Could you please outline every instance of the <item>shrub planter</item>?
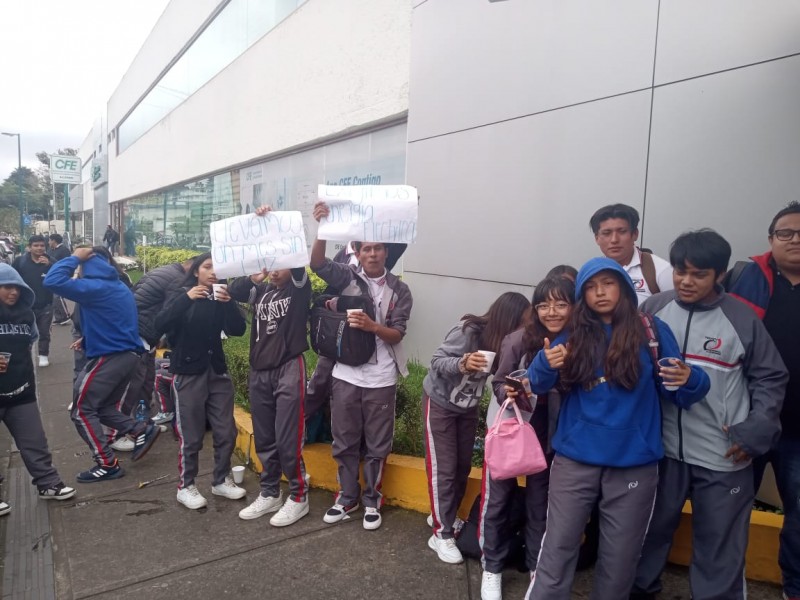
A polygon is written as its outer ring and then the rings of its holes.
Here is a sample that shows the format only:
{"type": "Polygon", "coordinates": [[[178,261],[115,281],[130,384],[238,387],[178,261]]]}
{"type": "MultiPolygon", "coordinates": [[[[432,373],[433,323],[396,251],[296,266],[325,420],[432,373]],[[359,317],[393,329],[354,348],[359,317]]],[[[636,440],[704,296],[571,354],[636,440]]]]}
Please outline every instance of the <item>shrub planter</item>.
{"type": "MultiPolygon", "coordinates": [[[[420,458],[391,454],[387,461],[382,491],[388,504],[428,514],[430,508],[424,459],[420,458]]],[[[780,530],[783,523],[783,516],[754,510],[751,515],[749,542],[746,559],[746,576],[750,579],[781,584],[781,573],[777,563],[780,530]]],[[[311,476],[311,486],[337,492],[337,466],[331,455],[331,447],[327,444],[309,444],[304,447],[303,454],[307,470],[311,476]]],[[[251,469],[259,473],[262,468],[255,451],[251,415],[238,406],[234,409],[237,428],[237,450],[251,469]]],[[[687,501],[684,507],[680,525],[675,535],[672,550],[669,557],[670,562],[687,566],[691,559],[691,504],[687,501]]],[[[472,468],[465,495],[459,509],[459,516],[465,519],[474,500],[480,493],[481,469],[472,468]]]]}

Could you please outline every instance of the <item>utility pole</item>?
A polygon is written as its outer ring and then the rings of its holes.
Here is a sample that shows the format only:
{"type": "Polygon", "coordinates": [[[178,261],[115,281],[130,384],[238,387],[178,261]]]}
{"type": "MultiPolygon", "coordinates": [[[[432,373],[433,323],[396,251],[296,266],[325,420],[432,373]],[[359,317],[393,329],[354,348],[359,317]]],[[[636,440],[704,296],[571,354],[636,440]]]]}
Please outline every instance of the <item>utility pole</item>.
{"type": "Polygon", "coordinates": [[[12,137],[16,136],[18,143],[18,167],[17,174],[18,196],[18,204],[20,224],[20,230],[19,251],[22,252],[25,245],[23,201],[21,162],[21,137],[20,133],[0,132],[4,135],[12,137]]]}

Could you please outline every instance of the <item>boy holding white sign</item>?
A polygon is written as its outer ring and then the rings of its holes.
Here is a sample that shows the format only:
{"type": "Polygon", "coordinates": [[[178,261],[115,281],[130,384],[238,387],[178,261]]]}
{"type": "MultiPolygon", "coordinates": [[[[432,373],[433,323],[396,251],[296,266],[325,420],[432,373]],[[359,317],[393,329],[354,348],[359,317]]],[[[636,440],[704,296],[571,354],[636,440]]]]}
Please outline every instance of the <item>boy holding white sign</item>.
{"type": "MultiPolygon", "coordinates": [[[[240,518],[247,520],[258,518],[268,513],[278,511],[270,520],[271,525],[278,527],[291,525],[307,514],[309,510],[302,452],[304,427],[304,394],[306,385],[304,351],[308,349],[307,328],[311,294],[311,284],[304,267],[268,271],[264,268],[260,273],[236,279],[228,288],[232,298],[253,305],[253,316],[251,325],[249,395],[253,419],[256,451],[263,466],[260,482],[262,491],[253,503],[239,512],[240,518]],[[285,474],[289,485],[289,496],[283,504],[280,488],[281,473],[285,474]]],[[[256,215],[262,216],[269,212],[270,206],[256,208],[256,215]]]]}
{"type": "MultiPolygon", "coordinates": [[[[355,366],[338,363],[334,366],[331,407],[332,451],[338,466],[338,477],[341,488],[333,505],[324,516],[325,523],[336,523],[358,508],[361,491],[358,478],[362,435],[365,443],[364,469],[365,490],[362,498],[365,508],[363,527],[371,531],[380,527],[382,498],[380,491],[385,461],[392,448],[397,380],[398,373],[407,374],[406,363],[402,343],[413,302],[409,287],[386,269],[387,249],[385,244],[373,242],[354,242],[360,267],[337,264],[325,257],[326,240],[315,239],[309,265],[327,283],[338,290],[357,289],[362,296],[366,290],[374,305],[376,320],[371,319],[365,312],[349,314],[347,325],[375,334],[377,350],[366,364],[355,366]]],[[[325,203],[317,202],[312,215],[318,222],[331,213],[325,203]]]]}

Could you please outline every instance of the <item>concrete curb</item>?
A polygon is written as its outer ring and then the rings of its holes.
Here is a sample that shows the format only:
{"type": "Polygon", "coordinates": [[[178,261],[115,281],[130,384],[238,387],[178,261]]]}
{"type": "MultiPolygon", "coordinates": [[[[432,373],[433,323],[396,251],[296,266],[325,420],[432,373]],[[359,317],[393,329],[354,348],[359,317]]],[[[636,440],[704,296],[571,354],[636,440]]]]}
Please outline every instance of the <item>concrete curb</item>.
{"type": "MultiPolygon", "coordinates": [[[[388,504],[427,514],[430,508],[424,459],[392,454],[387,461],[383,492],[388,504]]],[[[748,579],[781,584],[781,572],[777,562],[779,543],[779,534],[783,524],[783,516],[771,513],[752,511],[749,541],[746,559],[746,575],[748,579]]],[[[331,455],[331,447],[327,444],[311,444],[304,447],[303,453],[312,486],[332,491],[338,491],[336,464],[331,455]]],[[[238,432],[236,447],[250,468],[258,473],[262,468],[255,451],[251,415],[237,406],[234,412],[238,432]]],[[[691,504],[687,501],[684,507],[680,525],[675,535],[669,561],[674,564],[689,565],[691,560],[691,504]]],[[[481,470],[473,467],[464,498],[459,509],[459,516],[466,518],[475,497],[479,495],[481,483],[481,470]]]]}

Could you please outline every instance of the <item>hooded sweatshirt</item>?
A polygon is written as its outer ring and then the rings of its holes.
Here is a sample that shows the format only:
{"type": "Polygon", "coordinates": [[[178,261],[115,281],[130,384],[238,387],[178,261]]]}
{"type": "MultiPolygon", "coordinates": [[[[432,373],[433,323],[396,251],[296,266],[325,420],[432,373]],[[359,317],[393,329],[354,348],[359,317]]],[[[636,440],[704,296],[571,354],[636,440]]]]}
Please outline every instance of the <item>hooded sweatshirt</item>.
{"type": "Polygon", "coordinates": [[[20,290],[19,299],[12,307],[0,302],[0,351],[11,354],[6,371],[0,374],[0,407],[6,407],[35,400],[35,393],[22,394],[20,388],[30,389],[35,383],[34,370],[31,355],[31,344],[38,337],[32,307],[35,299],[33,291],[27,286],[18,272],[7,264],[0,263],[0,285],[17,285],[20,290]]]}
{"type": "MultiPolygon", "coordinates": [[[[552,444],[556,452],[580,463],[613,467],[629,467],[655,463],[664,456],[661,431],[660,395],[672,402],[686,409],[703,398],[709,390],[709,378],[699,367],[691,366],[692,372],[686,385],[675,391],[666,391],[655,378],[652,358],[646,343],[642,343],[639,349],[639,378],[632,391],[604,380],[603,364],[597,365],[595,372],[598,381],[589,390],[579,385],[563,392],[558,425],[552,444]]],[[[630,294],[634,307],[637,303],[636,291],[629,276],[615,261],[605,258],[595,258],[588,261],[579,272],[576,283],[576,301],[582,300],[585,286],[589,279],[602,271],[613,271],[619,274],[623,282],[622,293],[630,294]]],[[[529,369],[529,376],[532,392],[542,395],[558,384],[560,372],[550,367],[543,351],[539,351],[529,369]]],[[[677,341],[667,325],[655,317],[659,343],[659,357],[677,357],[681,354],[677,341]]],[[[569,333],[563,333],[553,342],[553,346],[569,343],[569,333]]],[[[613,325],[604,325],[606,338],[609,342],[613,325]]]]}
{"type": "Polygon", "coordinates": [[[127,351],[140,353],[144,351],[138,331],[137,314],[133,293],[120,279],[117,270],[101,257],[95,256],[81,263],[77,257],[71,256],[53,265],[44,280],[44,286],[63,297],[74,301],[80,305],[79,309],[81,328],[84,335],[84,345],[86,356],[92,358],[127,351]],[[81,277],[76,278],[71,277],[78,266],[81,266],[81,277]]]}

